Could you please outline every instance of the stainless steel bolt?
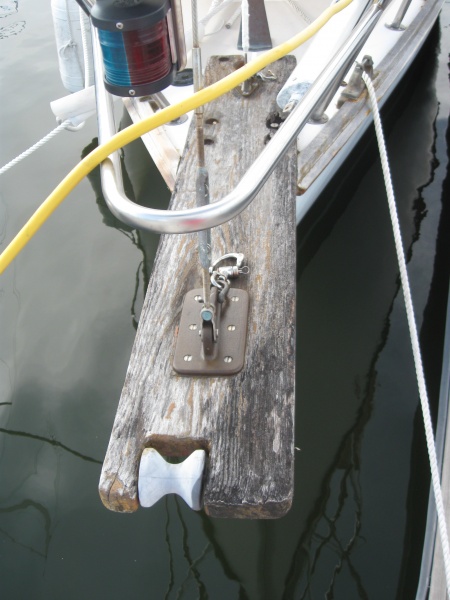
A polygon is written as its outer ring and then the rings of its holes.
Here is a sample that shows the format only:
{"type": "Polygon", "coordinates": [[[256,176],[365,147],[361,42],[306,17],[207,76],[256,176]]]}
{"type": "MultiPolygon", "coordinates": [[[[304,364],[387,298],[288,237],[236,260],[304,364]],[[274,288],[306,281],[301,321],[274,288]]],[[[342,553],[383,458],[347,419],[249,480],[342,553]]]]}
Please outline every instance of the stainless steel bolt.
{"type": "Polygon", "coordinates": [[[213,313],[212,311],[205,308],[205,309],[202,310],[201,315],[203,320],[206,321],[211,321],[213,318],[213,313]]]}

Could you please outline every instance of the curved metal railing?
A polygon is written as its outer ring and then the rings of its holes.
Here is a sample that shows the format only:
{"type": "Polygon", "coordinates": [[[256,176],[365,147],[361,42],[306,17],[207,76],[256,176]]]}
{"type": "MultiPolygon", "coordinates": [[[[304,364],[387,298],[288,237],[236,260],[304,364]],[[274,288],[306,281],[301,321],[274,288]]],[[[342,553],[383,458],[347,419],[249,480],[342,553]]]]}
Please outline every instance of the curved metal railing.
{"type": "MultiPolygon", "coordinates": [[[[116,152],[102,163],[101,168],[102,186],[106,201],[112,213],[121,220],[131,226],[160,233],[190,233],[207,229],[220,225],[235,217],[251,203],[312,114],[328,95],[341,75],[345,63],[349,69],[380,17],[383,6],[383,1],[376,1],[355,28],[351,35],[313,84],[274,137],[247,171],[235,189],[220,200],[209,205],[176,211],[152,209],[138,205],[127,198],[123,190],[120,163],[116,152]]],[[[112,105],[112,99],[103,84],[103,65],[97,33],[93,27],[93,43],[97,107],[99,130],[99,142],[104,143],[115,134],[112,105]]]]}

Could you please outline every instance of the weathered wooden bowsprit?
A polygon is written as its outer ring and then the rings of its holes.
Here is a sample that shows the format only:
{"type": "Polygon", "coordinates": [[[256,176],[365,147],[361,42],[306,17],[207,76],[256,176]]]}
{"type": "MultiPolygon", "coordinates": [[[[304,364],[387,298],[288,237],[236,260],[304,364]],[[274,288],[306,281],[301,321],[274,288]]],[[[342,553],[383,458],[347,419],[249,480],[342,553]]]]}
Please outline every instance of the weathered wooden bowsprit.
{"type": "MultiPolygon", "coordinates": [[[[218,293],[222,295],[218,340],[212,339],[210,362],[221,372],[196,375],[196,362],[205,363],[199,332],[201,328],[202,291],[195,234],[162,236],[100,480],[100,493],[103,503],[113,511],[134,512],[140,504],[149,505],[167,491],[180,493],[191,505],[217,517],[272,518],[283,516],[291,505],[293,493],[296,247],[295,241],[296,149],[292,146],[252,204],[235,219],[212,230],[212,260],[231,253],[232,257],[218,264],[229,274],[239,265],[242,272],[223,294],[225,277],[219,279],[218,293]],[[237,308],[245,304],[248,293],[248,316],[237,308]],[[185,295],[188,313],[181,314],[185,295]],[[179,370],[188,369],[188,374],[178,374],[173,367],[179,370]],[[243,358],[243,369],[238,366],[240,352],[243,358]],[[177,459],[190,457],[179,465],[177,459]]],[[[205,107],[204,121],[207,166],[209,170],[211,202],[220,199],[233,188],[276,131],[280,121],[274,98],[294,66],[295,59],[289,56],[272,65],[276,80],[262,82],[249,98],[234,90],[205,107]]],[[[171,209],[192,206],[195,201],[196,162],[195,133],[192,129],[179,169],[171,209]]],[[[242,65],[242,57],[213,57],[206,68],[206,84],[216,81],[242,65]]]]}

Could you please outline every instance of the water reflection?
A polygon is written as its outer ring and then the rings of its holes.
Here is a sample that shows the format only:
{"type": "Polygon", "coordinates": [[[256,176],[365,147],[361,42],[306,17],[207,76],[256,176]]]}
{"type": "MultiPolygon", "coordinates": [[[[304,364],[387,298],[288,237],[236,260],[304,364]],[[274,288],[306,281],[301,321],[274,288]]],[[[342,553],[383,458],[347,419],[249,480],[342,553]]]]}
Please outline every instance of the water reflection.
{"type": "MultiPolygon", "coordinates": [[[[398,309],[404,311],[402,298],[399,292],[398,279],[390,268],[396,282],[390,302],[388,297],[377,297],[378,302],[384,302],[386,307],[381,338],[365,377],[367,382],[363,394],[355,383],[355,397],[360,397],[360,410],[354,425],[344,437],[329,472],[324,479],[319,499],[309,518],[304,532],[300,537],[288,578],[284,598],[343,597],[343,589],[362,598],[377,597],[374,586],[369,586],[363,558],[367,539],[368,526],[373,518],[368,512],[367,499],[369,488],[367,478],[363,486],[361,469],[364,464],[367,474],[367,438],[374,421],[373,412],[375,407],[380,411],[379,389],[386,371],[384,354],[390,355],[392,342],[389,338],[399,334],[391,331],[393,324],[398,327],[398,309]]],[[[397,196],[405,216],[406,202],[412,208],[409,217],[413,226],[408,226],[407,215],[402,218],[406,255],[411,259],[414,245],[421,237],[421,226],[429,211],[439,218],[440,207],[434,192],[427,191],[435,180],[439,163],[436,156],[436,121],[438,113],[434,90],[427,88],[427,82],[422,79],[418,84],[424,100],[431,91],[430,112],[426,115],[404,114],[405,124],[414,122],[419,140],[425,140],[430,129],[429,116],[433,111],[431,144],[424,148],[428,155],[408,154],[408,160],[415,159],[409,170],[417,177],[410,191],[405,182],[411,182],[411,175],[397,185],[397,196]]],[[[413,517],[411,511],[403,546],[403,563],[397,576],[399,597],[403,597],[407,590],[413,596],[418,574],[417,560],[420,556],[421,540],[423,536],[423,521],[413,517]],[[406,568],[406,563],[410,562],[414,557],[414,569],[406,568]],[[410,527],[416,529],[412,547],[410,527]],[[404,585],[406,571],[408,571],[408,586],[404,585]]],[[[417,499],[418,491],[427,487],[427,472],[418,468],[426,461],[417,460],[417,446],[414,445],[415,460],[411,462],[413,477],[410,491],[417,499]]],[[[435,366],[441,364],[440,349],[430,345],[424,349],[435,366]]],[[[375,280],[378,276],[377,266],[371,261],[365,268],[375,280]]],[[[410,412],[416,405],[417,391],[412,388],[410,412]]],[[[389,247],[381,236],[379,246],[385,256],[389,247]]],[[[383,577],[389,576],[378,564],[372,569],[383,577]]],[[[439,380],[439,373],[427,373],[436,385],[439,380]]],[[[446,291],[441,296],[444,307],[439,313],[441,318],[445,313],[446,291]]],[[[359,203],[362,195],[371,193],[367,190],[358,189],[359,203]]],[[[397,355],[396,369],[405,369],[397,355]]],[[[408,148],[408,135],[403,134],[403,146],[408,148]]],[[[370,236],[364,225],[360,225],[363,236],[370,236]]],[[[383,256],[383,272],[390,262],[383,256]]],[[[381,231],[380,224],[373,221],[374,230],[381,231]]],[[[396,444],[392,444],[391,457],[397,452],[396,444]]],[[[424,274],[429,286],[430,272],[425,270],[424,274]]],[[[356,341],[347,339],[346,349],[356,341]]],[[[385,508],[394,511],[394,501],[385,508]]],[[[442,271],[434,275],[442,281],[442,271]]],[[[402,442],[408,449],[409,441],[405,438],[402,442]]],[[[351,313],[357,315],[359,308],[354,307],[351,313]]],[[[369,223],[374,215],[367,212],[369,223]]],[[[380,490],[370,488],[380,497],[380,490]]],[[[395,529],[389,532],[395,540],[395,529]]],[[[379,502],[376,510],[383,510],[379,502]]],[[[419,297],[418,307],[424,299],[419,297]]],[[[435,393],[431,401],[438,400],[435,393]]],[[[323,414],[332,415],[327,409],[323,414]]],[[[354,265],[348,267],[354,272],[354,265]]],[[[361,339],[368,341],[364,334],[361,339]]],[[[398,408],[393,406],[394,414],[398,408]]],[[[399,161],[394,151],[395,160],[399,161]]],[[[422,443],[419,448],[424,451],[422,443]]]]}
{"type": "Polygon", "coordinates": [[[21,431],[17,431],[5,428],[0,427],[0,432],[5,434],[11,436],[21,437],[44,442],[56,447],[60,448],[78,458],[101,465],[103,464],[103,461],[98,460],[70,448],[61,442],[52,438],[47,438],[47,437],[29,433],[21,431]]]}
{"type": "Polygon", "coordinates": [[[361,534],[363,519],[363,496],[360,478],[361,460],[361,447],[365,428],[371,417],[373,407],[376,382],[376,373],[373,369],[365,390],[361,392],[355,384],[355,396],[361,401],[357,421],[343,439],[334,461],[330,466],[322,485],[320,496],[308,518],[304,533],[300,536],[292,560],[286,582],[283,598],[313,598],[318,597],[331,598],[336,597],[337,578],[346,567],[358,598],[365,599],[370,598],[370,594],[364,583],[364,576],[353,563],[352,554],[363,540],[361,534]],[[328,575],[321,580],[317,575],[323,568],[323,563],[329,563],[328,575]],[[335,559],[330,559],[330,550],[335,559]]]}
{"type": "Polygon", "coordinates": [[[15,521],[21,520],[19,516],[14,514],[18,512],[32,510],[31,512],[35,511],[40,518],[44,532],[44,541],[42,550],[22,542],[14,537],[4,529],[0,527],[0,532],[13,543],[37,555],[42,558],[46,559],[48,555],[48,551],[51,540],[51,519],[49,511],[42,505],[31,500],[24,500],[18,504],[1,508],[0,509],[0,514],[8,515],[13,513],[15,521]]]}
{"type": "MultiPolygon", "coordinates": [[[[0,27],[0,40],[8,38],[17,35],[23,31],[26,25],[26,21],[21,20],[5,26],[0,27]]],[[[18,12],[18,0],[2,0],[0,7],[0,19],[7,17],[14,14],[18,12]]]]}
{"type": "MultiPolygon", "coordinates": [[[[142,306],[142,301],[139,297],[139,292],[143,298],[148,285],[153,260],[146,256],[146,247],[144,238],[146,234],[125,224],[114,216],[107,206],[102,190],[101,183],[100,167],[97,167],[86,176],[94,190],[97,205],[102,217],[103,222],[107,227],[111,227],[127,237],[134,246],[139,249],[143,256],[142,260],[138,265],[136,273],[136,280],[135,287],[130,309],[132,318],[133,327],[137,329],[138,321],[140,310],[139,305],[142,306]]],[[[121,158],[122,175],[125,193],[131,201],[136,201],[134,190],[126,168],[123,152],[121,158]]],[[[89,145],[84,148],[81,157],[82,159],[98,146],[98,138],[94,138],[89,145]]]]}
{"type": "Polygon", "coordinates": [[[166,557],[168,569],[167,578],[167,586],[163,597],[168,600],[176,598],[244,598],[248,597],[236,574],[233,570],[225,552],[219,543],[210,519],[203,513],[196,514],[189,511],[182,500],[177,497],[167,497],[163,500],[166,517],[165,522],[165,541],[167,553],[166,557]]]}
{"type": "MultiPolygon", "coordinates": [[[[134,328],[137,329],[140,312],[148,285],[159,240],[159,234],[138,230],[127,225],[113,215],[106,204],[101,185],[100,167],[96,167],[87,177],[94,191],[98,208],[102,216],[103,223],[107,226],[115,229],[128,238],[132,245],[136,247],[142,254],[142,260],[137,266],[134,291],[130,309],[134,328]]],[[[153,207],[166,208],[170,195],[164,185],[155,185],[155,181],[149,185],[149,176],[158,179],[153,163],[149,163],[149,157],[141,141],[137,141],[128,145],[125,152],[120,152],[120,160],[125,194],[132,201],[145,206],[150,202],[153,207]],[[132,172],[131,178],[128,171],[132,172]]],[[[81,157],[83,158],[98,146],[98,139],[94,138],[89,145],[84,148],[81,157]]],[[[130,124],[130,118],[124,109],[119,129],[126,127],[130,124]]]]}
{"type": "Polygon", "coordinates": [[[0,18],[3,18],[15,13],[18,12],[18,0],[2,0],[2,2],[0,6],[0,18]]]}
{"type": "MultiPolygon", "coordinates": [[[[183,556],[189,567],[187,574],[180,584],[176,591],[178,597],[181,597],[183,592],[189,581],[192,578],[195,584],[199,598],[207,598],[207,592],[206,587],[202,580],[198,567],[211,548],[208,542],[196,559],[192,559],[189,541],[189,532],[180,509],[180,502],[177,497],[175,500],[176,511],[182,530],[182,544],[183,556]]],[[[169,587],[166,596],[168,599],[171,591],[171,586],[169,583],[169,587]]],[[[173,574],[173,565],[172,563],[171,568],[173,574]]]]}

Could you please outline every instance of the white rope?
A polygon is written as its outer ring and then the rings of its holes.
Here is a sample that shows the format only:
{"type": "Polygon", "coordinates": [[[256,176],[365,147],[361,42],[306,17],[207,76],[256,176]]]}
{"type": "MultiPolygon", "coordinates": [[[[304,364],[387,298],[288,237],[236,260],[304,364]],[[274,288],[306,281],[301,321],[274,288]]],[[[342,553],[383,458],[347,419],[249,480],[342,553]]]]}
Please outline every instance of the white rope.
{"type": "Polygon", "coordinates": [[[294,0],[287,0],[288,4],[297,12],[298,12],[303,19],[307,24],[311,24],[312,23],[312,19],[308,16],[300,5],[294,0]]]}
{"type": "Polygon", "coordinates": [[[203,18],[201,22],[207,17],[209,21],[210,18],[212,18],[208,15],[212,15],[215,10],[220,6],[221,6],[223,0],[213,0],[209,9],[206,15],[207,16],[203,18]]]}
{"type": "MultiPolygon", "coordinates": [[[[70,119],[61,123],[40,140],[18,156],[9,162],[0,169],[0,176],[14,166],[19,163],[44,145],[63,130],[76,131],[80,129],[84,126],[84,121],[77,126],[73,126],[70,119]]],[[[87,35],[88,27],[89,22],[83,10],[79,7],[81,35],[82,39],[84,68],[84,84],[85,88],[89,88],[89,81],[91,76],[89,62],[89,47],[87,35]]],[[[71,25],[70,14],[67,0],[65,2],[70,34],[70,40],[65,46],[59,49],[62,53],[67,47],[76,46],[71,25]]],[[[83,70],[79,62],[78,53],[76,54],[81,72],[83,70]]]]}
{"type": "Polygon", "coordinates": [[[427,446],[430,464],[432,484],[435,499],[440,537],[442,546],[447,592],[450,598],[450,552],[443,500],[431,418],[417,330],[407,270],[393,188],[390,173],[387,154],[384,141],[382,128],[375,91],[369,76],[364,72],[362,76],[367,87],[372,107],[376,133],[380,154],[394,236],[395,245],[397,254],[411,340],[425,430],[427,446]]]}
{"type": "MultiPolygon", "coordinates": [[[[215,16],[222,11],[235,0],[214,0],[211,5],[206,15],[202,19],[198,20],[198,32],[197,30],[198,41],[200,42],[204,35],[204,30],[209,21],[215,16]]],[[[191,27],[186,27],[185,31],[186,43],[187,48],[189,49],[189,39],[191,36],[194,41],[194,33],[191,27]]],[[[208,35],[212,35],[216,33],[222,29],[223,23],[220,27],[214,31],[207,34],[208,35]]],[[[191,45],[194,45],[193,41],[191,45]]]]}
{"type": "Polygon", "coordinates": [[[80,28],[81,32],[83,54],[84,70],[84,85],[85,89],[89,87],[91,75],[90,70],[90,62],[88,41],[88,37],[87,35],[90,24],[89,20],[83,9],[79,7],[80,28]]]}
{"type": "Polygon", "coordinates": [[[0,175],[1,175],[12,167],[14,166],[30,155],[49,141],[59,133],[71,125],[71,120],[66,120],[58,126],[36,143],[0,169],[0,175]]]}
{"type": "Polygon", "coordinates": [[[238,6],[235,11],[228,20],[225,25],[225,26],[227,29],[231,29],[231,28],[238,17],[240,16],[241,12],[241,6],[238,6]]]}
{"type": "Polygon", "coordinates": [[[214,16],[220,12],[230,4],[234,0],[214,0],[212,3],[210,8],[207,13],[199,22],[200,24],[205,26],[214,16]]]}

